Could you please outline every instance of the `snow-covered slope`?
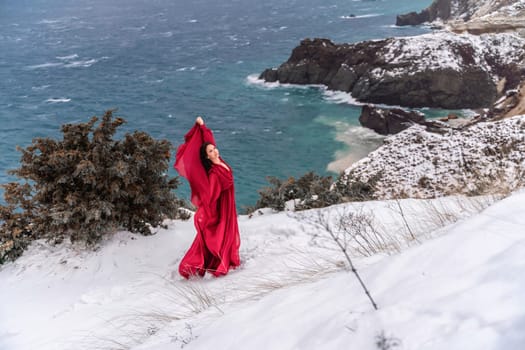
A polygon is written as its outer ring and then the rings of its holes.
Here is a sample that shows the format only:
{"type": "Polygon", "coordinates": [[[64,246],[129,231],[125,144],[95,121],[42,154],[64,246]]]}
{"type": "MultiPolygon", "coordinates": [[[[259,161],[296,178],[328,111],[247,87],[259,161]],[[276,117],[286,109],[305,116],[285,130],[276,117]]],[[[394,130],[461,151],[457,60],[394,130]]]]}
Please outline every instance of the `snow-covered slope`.
{"type": "Polygon", "coordinates": [[[522,275],[525,237],[525,193],[518,193],[473,217],[466,218],[490,202],[490,198],[470,199],[455,197],[427,201],[417,200],[353,203],[298,214],[282,213],[240,218],[243,266],[225,277],[185,281],[173,272],[194,235],[193,222],[171,221],[169,228],[147,238],[121,232],[108,239],[95,253],[66,244],[54,248],[38,241],[18,260],[0,268],[0,350],[119,349],[150,350],[184,349],[375,349],[382,333],[391,344],[398,338],[400,349],[513,349],[525,344],[525,336],[521,331],[525,318],[524,301],[525,279],[522,275]],[[346,227],[362,227],[357,232],[367,235],[364,226],[356,225],[361,218],[368,218],[383,240],[374,246],[378,252],[367,257],[356,253],[364,241],[351,240],[355,263],[381,310],[374,311],[352,274],[346,270],[343,255],[318,225],[325,217],[335,233],[341,231],[335,226],[344,215],[353,219],[346,227]],[[457,218],[459,222],[443,228],[457,218]]]}
{"type": "Polygon", "coordinates": [[[381,174],[376,193],[378,198],[418,197],[426,198],[457,193],[471,194],[491,192],[504,192],[523,185],[525,170],[525,116],[521,115],[495,122],[479,123],[463,130],[451,130],[443,135],[427,132],[423,126],[415,125],[398,134],[386,138],[383,145],[344,171],[354,179],[366,181],[376,174],[381,174]]]}

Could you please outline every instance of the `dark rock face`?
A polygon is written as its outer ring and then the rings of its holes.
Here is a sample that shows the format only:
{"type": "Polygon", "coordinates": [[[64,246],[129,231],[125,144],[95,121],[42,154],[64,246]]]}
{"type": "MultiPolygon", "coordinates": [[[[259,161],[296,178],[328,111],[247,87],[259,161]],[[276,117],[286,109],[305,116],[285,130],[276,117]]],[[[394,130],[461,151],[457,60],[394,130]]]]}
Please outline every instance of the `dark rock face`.
{"type": "Polygon", "coordinates": [[[434,21],[439,18],[439,19],[446,20],[450,18],[451,14],[451,0],[435,0],[429,7],[418,13],[414,12],[402,15],[398,15],[396,19],[396,26],[414,25],[418,25],[426,22],[430,22],[434,21]]]}
{"type": "Polygon", "coordinates": [[[407,111],[400,109],[383,109],[368,105],[364,105],[359,120],[362,126],[369,128],[380,134],[384,135],[395,134],[409,127],[415,123],[424,124],[425,118],[423,114],[415,111],[407,111]]]}
{"type": "Polygon", "coordinates": [[[489,106],[497,99],[496,81],[502,78],[514,80],[512,71],[501,67],[509,67],[509,60],[522,61],[525,57],[525,41],[500,34],[484,39],[481,43],[467,36],[459,36],[450,33],[406,38],[394,38],[350,44],[335,44],[326,39],[305,39],[293,51],[290,58],[279,67],[265,70],[259,77],[265,81],[298,84],[323,84],[332,90],[339,90],[352,93],[353,97],[363,102],[378,103],[408,107],[429,107],[453,109],[466,108],[484,108],[489,106]],[[508,43],[515,45],[506,53],[499,48],[510,47],[508,43]]]}
{"type": "Polygon", "coordinates": [[[426,22],[430,22],[431,20],[430,19],[429,12],[424,10],[419,13],[415,12],[411,12],[407,14],[399,15],[396,18],[396,26],[404,26],[411,25],[413,26],[421,24],[426,22]]]}

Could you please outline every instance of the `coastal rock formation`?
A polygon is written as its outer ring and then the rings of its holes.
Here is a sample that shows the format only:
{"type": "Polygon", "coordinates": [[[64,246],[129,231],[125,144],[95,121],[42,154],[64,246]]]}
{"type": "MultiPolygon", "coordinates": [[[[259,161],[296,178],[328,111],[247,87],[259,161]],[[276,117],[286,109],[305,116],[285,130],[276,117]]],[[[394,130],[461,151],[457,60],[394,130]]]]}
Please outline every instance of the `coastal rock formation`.
{"type": "MultiPolygon", "coordinates": [[[[424,114],[417,111],[408,111],[398,108],[381,108],[370,105],[363,105],[359,121],[362,126],[373,130],[382,135],[387,135],[396,134],[416,124],[425,126],[427,131],[444,134],[450,126],[444,122],[431,120],[426,120],[424,114]]],[[[454,118],[453,116],[449,116],[450,118],[454,118]]]]}
{"type": "Polygon", "coordinates": [[[414,12],[397,16],[396,25],[400,26],[407,25],[416,25],[427,22],[440,22],[445,23],[449,30],[459,33],[467,32],[473,34],[512,32],[518,32],[525,36],[525,3],[521,0],[434,0],[434,2],[427,8],[418,13],[414,12]]]}
{"type": "Polygon", "coordinates": [[[435,34],[428,34],[414,37],[394,38],[350,44],[335,44],[327,39],[305,39],[293,51],[289,59],[279,67],[265,70],[259,77],[265,81],[298,84],[325,84],[329,89],[351,92],[352,96],[361,101],[371,103],[379,103],[409,107],[432,107],[453,109],[462,108],[482,108],[490,106],[499,96],[496,84],[505,79],[499,93],[517,85],[516,72],[521,69],[516,62],[521,62],[525,57],[525,39],[513,34],[502,34],[482,36],[463,35],[444,32],[435,34]]]}
{"type": "Polygon", "coordinates": [[[448,195],[461,194],[474,195],[490,193],[505,193],[521,186],[525,186],[525,114],[494,122],[482,122],[461,130],[450,130],[443,135],[427,132],[423,126],[415,125],[395,135],[387,137],[382,146],[348,168],[339,181],[341,186],[349,186],[356,181],[366,183],[371,179],[377,179],[375,196],[380,199],[407,197],[418,198],[430,198],[448,195]]]}
{"type": "Polygon", "coordinates": [[[416,12],[411,12],[407,14],[398,15],[396,19],[396,26],[414,25],[418,25],[427,22],[432,22],[439,18],[439,19],[446,20],[450,18],[451,14],[451,4],[452,0],[435,0],[429,7],[425,9],[418,13],[416,12]]]}
{"type": "Polygon", "coordinates": [[[380,134],[385,135],[395,134],[406,129],[414,124],[422,124],[425,120],[424,114],[414,111],[406,111],[398,108],[390,109],[385,109],[379,108],[369,105],[362,106],[362,111],[359,120],[362,126],[369,128],[380,134]]]}
{"type": "Polygon", "coordinates": [[[491,119],[498,120],[515,116],[525,114],[525,82],[522,82],[518,88],[519,89],[511,90],[507,91],[505,95],[496,102],[493,107],[489,112],[491,119]]]}

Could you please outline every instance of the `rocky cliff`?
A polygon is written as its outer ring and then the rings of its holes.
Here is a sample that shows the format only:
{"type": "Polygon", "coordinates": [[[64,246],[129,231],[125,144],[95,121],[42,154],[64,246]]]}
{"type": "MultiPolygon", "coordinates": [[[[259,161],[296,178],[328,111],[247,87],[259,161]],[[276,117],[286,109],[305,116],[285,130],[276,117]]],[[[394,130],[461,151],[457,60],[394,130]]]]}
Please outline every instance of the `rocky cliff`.
{"type": "Polygon", "coordinates": [[[326,39],[305,39],[293,51],[289,59],[279,67],[265,70],[259,77],[265,81],[298,84],[325,84],[329,89],[351,92],[352,96],[363,102],[378,103],[410,107],[465,108],[489,107],[499,96],[502,91],[516,86],[523,74],[520,64],[525,58],[525,39],[513,34],[502,34],[482,36],[464,35],[443,32],[412,37],[362,42],[354,44],[335,44],[326,39]]]}

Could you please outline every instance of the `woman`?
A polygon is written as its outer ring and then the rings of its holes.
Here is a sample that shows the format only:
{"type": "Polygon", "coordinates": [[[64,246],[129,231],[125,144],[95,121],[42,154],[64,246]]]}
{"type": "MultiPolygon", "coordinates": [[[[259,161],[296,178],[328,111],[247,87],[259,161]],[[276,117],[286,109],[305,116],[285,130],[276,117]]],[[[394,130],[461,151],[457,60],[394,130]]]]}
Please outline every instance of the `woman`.
{"type": "Polygon", "coordinates": [[[191,201],[197,208],[194,218],[197,235],[192,245],[183,258],[179,266],[179,272],[185,279],[195,275],[204,276],[206,270],[216,276],[226,275],[230,267],[234,268],[240,265],[239,250],[240,242],[234,193],[234,187],[232,170],[226,162],[220,157],[212,132],[204,124],[203,120],[199,115],[194,126],[185,136],[185,143],[178,147],[174,166],[181,176],[185,177],[189,182],[191,189],[191,201]]]}

